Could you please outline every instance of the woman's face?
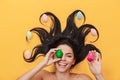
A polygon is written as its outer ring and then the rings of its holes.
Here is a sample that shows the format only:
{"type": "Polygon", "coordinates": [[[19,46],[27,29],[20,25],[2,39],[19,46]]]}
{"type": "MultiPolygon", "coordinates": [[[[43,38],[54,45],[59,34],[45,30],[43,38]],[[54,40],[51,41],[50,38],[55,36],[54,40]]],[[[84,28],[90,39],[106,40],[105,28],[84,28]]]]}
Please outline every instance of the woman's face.
{"type": "Polygon", "coordinates": [[[74,55],[72,48],[65,44],[61,44],[63,45],[60,45],[56,48],[60,48],[62,50],[63,54],[63,55],[60,61],[59,61],[55,63],[55,68],[56,66],[57,71],[61,72],[65,72],[68,71],[75,62],[74,55]]]}

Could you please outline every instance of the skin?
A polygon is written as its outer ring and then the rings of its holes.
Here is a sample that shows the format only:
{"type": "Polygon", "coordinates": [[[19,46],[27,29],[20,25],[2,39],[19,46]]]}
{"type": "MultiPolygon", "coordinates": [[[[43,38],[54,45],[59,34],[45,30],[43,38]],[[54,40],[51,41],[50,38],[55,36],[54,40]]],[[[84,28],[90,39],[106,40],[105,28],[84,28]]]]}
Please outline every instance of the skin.
{"type": "MultiPolygon", "coordinates": [[[[59,45],[57,48],[51,49],[49,50],[45,57],[43,61],[36,66],[36,67],[24,74],[16,80],[92,80],[88,75],[84,74],[79,74],[71,73],[70,70],[71,66],[75,63],[74,54],[72,48],[65,44],[61,44],[63,45],[59,45]],[[43,70],[42,69],[47,66],[52,64],[54,63],[56,70],[55,72],[50,72],[43,70]],[[56,50],[57,50],[60,49],[63,51],[63,55],[61,59],[56,58],[55,54],[56,50]]],[[[96,80],[104,80],[104,79],[102,75],[101,68],[101,62],[100,57],[101,56],[95,58],[97,59],[93,60],[95,61],[89,62],[88,63],[90,70],[94,76],[95,76],[96,80]]]]}

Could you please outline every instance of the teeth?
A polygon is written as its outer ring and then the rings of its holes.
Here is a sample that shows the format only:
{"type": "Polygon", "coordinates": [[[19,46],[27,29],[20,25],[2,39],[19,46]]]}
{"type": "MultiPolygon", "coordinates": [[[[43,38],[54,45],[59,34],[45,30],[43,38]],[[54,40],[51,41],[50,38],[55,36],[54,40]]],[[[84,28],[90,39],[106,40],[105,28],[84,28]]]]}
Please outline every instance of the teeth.
{"type": "Polygon", "coordinates": [[[66,66],[68,64],[60,63],[58,64],[61,66],[66,66]]]}

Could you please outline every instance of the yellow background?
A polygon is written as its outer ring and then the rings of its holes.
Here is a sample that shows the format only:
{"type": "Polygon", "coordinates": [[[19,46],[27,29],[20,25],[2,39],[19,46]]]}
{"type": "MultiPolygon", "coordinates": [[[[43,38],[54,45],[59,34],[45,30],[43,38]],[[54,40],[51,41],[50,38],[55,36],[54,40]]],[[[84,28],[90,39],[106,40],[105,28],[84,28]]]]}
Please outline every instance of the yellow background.
{"type": "MultiPolygon", "coordinates": [[[[42,26],[39,22],[39,18],[40,14],[45,13],[43,12],[49,11],[55,14],[60,20],[64,30],[64,27],[66,23],[66,19],[68,15],[72,12],[77,9],[81,9],[85,14],[87,18],[86,23],[90,23],[96,26],[100,33],[100,37],[98,41],[94,44],[98,47],[99,47],[102,53],[103,57],[102,62],[102,66],[103,74],[105,78],[105,80],[120,80],[120,31],[120,0],[0,0],[0,80],[14,80],[18,77],[24,73],[37,65],[42,59],[42,58],[37,59],[35,62],[31,63],[26,63],[23,59],[22,55],[24,50],[26,49],[30,49],[31,50],[39,41],[34,37],[28,44],[25,40],[25,36],[27,31],[33,27],[42,26]]],[[[89,75],[93,78],[94,78],[90,72],[87,64],[85,60],[82,63],[75,67],[77,68],[72,71],[79,73],[85,73],[89,75]]]]}

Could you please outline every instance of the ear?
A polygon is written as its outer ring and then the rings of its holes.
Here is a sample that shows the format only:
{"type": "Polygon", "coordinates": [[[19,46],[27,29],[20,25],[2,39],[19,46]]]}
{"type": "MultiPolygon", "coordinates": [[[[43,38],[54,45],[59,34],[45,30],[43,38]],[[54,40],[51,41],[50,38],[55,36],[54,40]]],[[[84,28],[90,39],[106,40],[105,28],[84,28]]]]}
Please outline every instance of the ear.
{"type": "Polygon", "coordinates": [[[74,58],[72,65],[76,64],[75,63],[75,60],[74,58]]]}

